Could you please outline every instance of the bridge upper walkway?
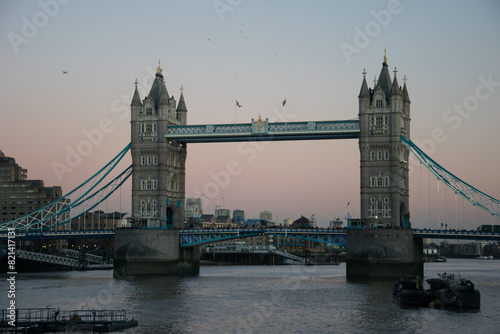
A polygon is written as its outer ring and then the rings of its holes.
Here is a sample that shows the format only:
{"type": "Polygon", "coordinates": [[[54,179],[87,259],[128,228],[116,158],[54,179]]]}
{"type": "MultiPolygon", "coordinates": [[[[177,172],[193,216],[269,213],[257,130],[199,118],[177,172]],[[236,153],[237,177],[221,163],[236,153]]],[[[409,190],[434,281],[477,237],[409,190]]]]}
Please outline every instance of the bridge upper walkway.
{"type": "Polygon", "coordinates": [[[190,125],[182,126],[170,126],[167,130],[165,137],[170,141],[176,141],[180,143],[198,143],[221,142],[260,141],[272,141],[324,139],[350,139],[359,138],[359,120],[323,121],[283,122],[270,122],[265,120],[249,123],[227,124],[190,125]]]}

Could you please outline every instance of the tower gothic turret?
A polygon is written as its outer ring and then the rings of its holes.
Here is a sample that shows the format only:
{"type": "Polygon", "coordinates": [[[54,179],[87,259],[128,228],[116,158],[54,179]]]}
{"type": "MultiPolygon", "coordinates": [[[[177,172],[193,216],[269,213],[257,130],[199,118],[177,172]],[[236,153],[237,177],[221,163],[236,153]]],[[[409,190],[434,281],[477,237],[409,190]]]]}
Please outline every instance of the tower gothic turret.
{"type": "Polygon", "coordinates": [[[186,145],[168,142],[165,135],[169,126],[183,125],[187,124],[187,109],[182,92],[178,107],[174,97],[169,95],[164,81],[164,77],[159,62],[155,78],[149,93],[142,102],[137,87],[137,80],[134,94],[131,104],[131,148],[133,168],[132,185],[132,211],[133,223],[139,226],[177,228],[182,226],[184,214],[186,145]]]}
{"type": "Polygon", "coordinates": [[[408,165],[409,151],[402,143],[400,139],[401,134],[409,140],[410,112],[410,102],[406,85],[406,77],[403,89],[398,84],[396,67],[392,81],[388,68],[387,59],[385,55],[380,74],[373,89],[368,88],[364,72],[359,98],[359,115],[360,137],[359,141],[360,157],[361,205],[361,218],[367,221],[370,226],[398,227],[409,228],[409,170],[408,165]]]}

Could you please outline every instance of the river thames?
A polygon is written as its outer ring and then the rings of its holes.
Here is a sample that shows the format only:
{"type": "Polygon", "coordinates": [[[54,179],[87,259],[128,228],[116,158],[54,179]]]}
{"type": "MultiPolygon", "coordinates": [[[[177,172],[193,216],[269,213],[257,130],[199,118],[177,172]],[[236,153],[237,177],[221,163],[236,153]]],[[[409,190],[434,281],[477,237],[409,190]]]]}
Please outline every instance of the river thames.
{"type": "MultiPolygon", "coordinates": [[[[427,308],[401,308],[392,301],[391,291],[394,280],[351,282],[345,278],[345,263],[335,266],[202,266],[198,277],[178,278],[154,276],[150,277],[132,277],[126,280],[114,280],[110,270],[102,271],[19,274],[16,279],[16,304],[18,308],[53,307],[66,310],[81,309],[126,309],[127,317],[137,319],[140,326],[122,331],[125,333],[373,333],[500,333],[500,260],[451,259],[444,263],[425,263],[426,278],[436,277],[438,273],[446,272],[458,274],[473,281],[481,293],[481,309],[464,311],[442,310],[427,308]]],[[[6,308],[7,298],[2,297],[1,307],[6,308]]]]}

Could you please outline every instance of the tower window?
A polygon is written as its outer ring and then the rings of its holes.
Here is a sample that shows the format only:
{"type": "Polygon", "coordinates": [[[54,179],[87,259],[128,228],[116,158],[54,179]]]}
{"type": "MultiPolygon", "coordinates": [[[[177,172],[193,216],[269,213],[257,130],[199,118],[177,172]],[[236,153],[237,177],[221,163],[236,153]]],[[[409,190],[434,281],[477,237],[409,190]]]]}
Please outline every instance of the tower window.
{"type": "Polygon", "coordinates": [[[152,108],[146,108],[146,115],[152,115],[152,108]]]}
{"type": "Polygon", "coordinates": [[[391,210],[388,197],[385,197],[383,201],[380,197],[377,200],[375,197],[371,197],[371,204],[369,208],[369,212],[368,213],[370,218],[382,217],[387,218],[391,217],[390,212],[391,210]]]}
{"type": "Polygon", "coordinates": [[[370,177],[370,186],[373,187],[389,187],[390,185],[390,177],[388,176],[384,176],[386,177],[370,177]]]}
{"type": "Polygon", "coordinates": [[[157,156],[153,155],[154,156],[141,156],[141,165],[156,165],[158,164],[158,160],[157,156]]]}
{"type": "Polygon", "coordinates": [[[376,125],[381,126],[379,125],[383,125],[383,117],[381,116],[377,116],[376,119],[376,125]]]}
{"type": "Polygon", "coordinates": [[[141,183],[141,190],[156,190],[157,188],[157,180],[142,180],[141,183]]]}
{"type": "Polygon", "coordinates": [[[371,151],[370,154],[370,160],[376,160],[376,153],[375,151],[371,151]]]}
{"type": "Polygon", "coordinates": [[[149,133],[158,131],[157,130],[157,124],[155,123],[145,123],[141,124],[141,132],[146,133],[144,132],[149,132],[149,133]]]}
{"type": "Polygon", "coordinates": [[[377,99],[376,102],[376,106],[377,108],[381,108],[383,106],[382,101],[382,99],[377,99]]]}

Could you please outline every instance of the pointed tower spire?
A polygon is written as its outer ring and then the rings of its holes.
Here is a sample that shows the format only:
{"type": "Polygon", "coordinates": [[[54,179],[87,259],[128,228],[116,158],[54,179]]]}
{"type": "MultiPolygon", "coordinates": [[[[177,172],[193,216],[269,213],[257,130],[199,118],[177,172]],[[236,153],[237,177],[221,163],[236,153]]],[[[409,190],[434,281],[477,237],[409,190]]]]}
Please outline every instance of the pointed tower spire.
{"type": "Polygon", "coordinates": [[[160,88],[159,101],[159,106],[168,105],[168,102],[169,98],[167,90],[165,84],[162,79],[162,84],[158,87],[160,88]]]}
{"type": "Polygon", "coordinates": [[[394,78],[391,90],[391,96],[400,95],[402,95],[402,93],[398,83],[396,73],[397,75],[397,70],[395,66],[394,71],[394,78]]]}
{"type": "Polygon", "coordinates": [[[133,97],[131,104],[131,106],[142,106],[141,100],[140,97],[138,90],[138,86],[137,88],[138,83],[137,78],[134,83],[135,85],[135,89],[133,97]]]}
{"type": "Polygon", "coordinates": [[[169,95],[165,85],[161,67],[158,65],[156,76],[148,96],[154,100],[156,106],[160,106],[160,99],[162,104],[168,104],[169,95]]]}
{"type": "Polygon", "coordinates": [[[158,60],[158,65],[157,69],[156,76],[159,76],[163,78],[161,66],[160,68],[160,60],[158,60]]]}
{"type": "Polygon", "coordinates": [[[181,85],[180,91],[181,89],[181,94],[179,100],[178,105],[176,110],[179,111],[187,111],[183,94],[183,90],[184,90],[183,86],[181,85]]]}
{"type": "Polygon", "coordinates": [[[358,98],[360,99],[365,98],[369,98],[370,96],[370,94],[366,80],[366,72],[364,68],[363,75],[363,80],[362,84],[358,98]]]}
{"type": "Polygon", "coordinates": [[[404,81],[403,92],[402,90],[403,98],[403,102],[411,102],[409,96],[406,84],[406,76],[405,74],[403,81],[404,81]]]}
{"type": "Polygon", "coordinates": [[[181,94],[179,100],[176,111],[177,113],[177,119],[180,120],[181,124],[183,125],[187,125],[187,111],[188,111],[186,106],[183,94],[183,90],[184,90],[183,86],[181,85],[180,91],[181,89],[181,94]]]}
{"type": "Polygon", "coordinates": [[[388,69],[387,59],[386,55],[386,51],[384,51],[384,61],[382,65],[383,65],[378,79],[377,85],[374,89],[374,90],[380,87],[384,92],[386,97],[387,102],[388,101],[390,97],[391,92],[392,84],[390,76],[388,69]]]}

